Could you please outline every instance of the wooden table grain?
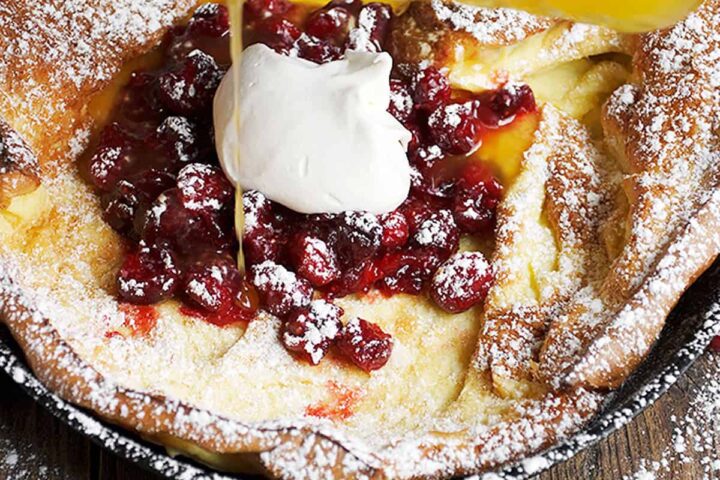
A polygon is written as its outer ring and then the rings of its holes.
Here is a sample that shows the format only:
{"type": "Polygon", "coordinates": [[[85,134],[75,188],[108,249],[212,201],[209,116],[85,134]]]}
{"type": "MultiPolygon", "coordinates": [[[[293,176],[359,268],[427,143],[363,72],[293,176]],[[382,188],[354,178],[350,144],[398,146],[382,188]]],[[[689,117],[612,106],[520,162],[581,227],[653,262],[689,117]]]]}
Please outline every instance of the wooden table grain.
{"type": "MultiPolygon", "coordinates": [[[[123,460],[93,444],[67,427],[32,401],[3,373],[0,377],[0,480],[154,480],[159,477],[123,460]]],[[[597,445],[582,452],[570,460],[538,476],[536,480],[615,480],[632,477],[637,474],[648,461],[659,460],[671,445],[673,428],[672,415],[682,418],[686,413],[694,391],[718,371],[716,359],[711,358],[716,353],[706,352],[704,356],[688,371],[668,393],[631,423],[597,445]]],[[[707,473],[702,467],[702,461],[690,449],[683,458],[669,458],[670,464],[661,474],[644,477],[650,479],[683,479],[720,478],[720,471],[707,473]]],[[[712,437],[715,448],[709,449],[718,455],[720,444],[720,428],[715,428],[712,437]]]]}

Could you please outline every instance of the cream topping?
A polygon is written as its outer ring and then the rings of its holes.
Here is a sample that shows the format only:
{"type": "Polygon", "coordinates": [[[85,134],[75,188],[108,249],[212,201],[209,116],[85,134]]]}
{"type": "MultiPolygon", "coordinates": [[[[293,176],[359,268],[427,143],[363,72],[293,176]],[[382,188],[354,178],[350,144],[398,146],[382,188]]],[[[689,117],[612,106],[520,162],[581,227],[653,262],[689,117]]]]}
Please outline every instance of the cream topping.
{"type": "Polygon", "coordinates": [[[361,210],[378,214],[394,210],[406,199],[410,185],[410,171],[406,151],[411,135],[387,110],[390,100],[389,76],[393,61],[387,53],[348,52],[344,59],[320,65],[302,59],[283,56],[263,45],[253,45],[244,51],[236,81],[233,69],[227,74],[216,94],[214,116],[217,149],[222,166],[232,182],[246,190],[259,190],[269,198],[301,213],[335,213],[361,210]],[[237,105],[233,102],[233,84],[240,81],[240,99],[237,105]],[[237,108],[240,120],[237,128],[232,120],[237,108]]]}

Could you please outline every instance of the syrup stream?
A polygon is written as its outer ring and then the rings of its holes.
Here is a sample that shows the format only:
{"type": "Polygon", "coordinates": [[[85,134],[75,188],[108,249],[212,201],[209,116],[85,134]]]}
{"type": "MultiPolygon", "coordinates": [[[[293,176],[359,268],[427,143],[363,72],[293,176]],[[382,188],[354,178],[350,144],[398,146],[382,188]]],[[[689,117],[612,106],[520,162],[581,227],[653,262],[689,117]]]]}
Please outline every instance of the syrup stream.
{"type": "MultiPolygon", "coordinates": [[[[228,0],[228,6],[230,14],[230,33],[232,66],[234,78],[239,80],[239,74],[240,62],[243,48],[242,41],[243,13],[243,4],[244,0],[228,0]]],[[[239,244],[237,259],[238,268],[243,275],[245,272],[245,263],[242,245],[244,226],[243,192],[240,185],[235,185],[235,229],[239,244]]],[[[234,105],[239,105],[240,89],[240,83],[236,80],[233,84],[233,99],[234,105]]],[[[240,123],[239,109],[234,108],[233,120],[236,129],[239,129],[240,123]]],[[[236,165],[239,159],[240,152],[238,148],[234,152],[236,165]]]]}

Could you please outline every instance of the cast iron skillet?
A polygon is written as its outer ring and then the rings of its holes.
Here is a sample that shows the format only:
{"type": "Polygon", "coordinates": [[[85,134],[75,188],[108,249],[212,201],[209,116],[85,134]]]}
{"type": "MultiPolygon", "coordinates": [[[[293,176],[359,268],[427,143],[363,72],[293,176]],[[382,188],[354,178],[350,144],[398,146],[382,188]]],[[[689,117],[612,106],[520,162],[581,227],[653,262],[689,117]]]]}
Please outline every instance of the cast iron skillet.
{"type": "MultiPolygon", "coordinates": [[[[569,458],[581,450],[597,442],[627,423],[665,392],[705,349],[711,339],[720,332],[720,259],[686,293],[669,318],[660,339],[644,363],[622,387],[608,398],[602,412],[584,429],[541,454],[509,466],[494,474],[502,478],[523,480],[569,458]]],[[[47,390],[32,374],[22,359],[21,353],[4,328],[0,328],[0,367],[33,398],[58,418],[99,445],[140,466],[169,478],[179,477],[185,480],[229,480],[249,477],[222,474],[183,458],[171,458],[159,447],[150,444],[127,432],[99,421],[89,414],[65,402],[47,390]]]]}

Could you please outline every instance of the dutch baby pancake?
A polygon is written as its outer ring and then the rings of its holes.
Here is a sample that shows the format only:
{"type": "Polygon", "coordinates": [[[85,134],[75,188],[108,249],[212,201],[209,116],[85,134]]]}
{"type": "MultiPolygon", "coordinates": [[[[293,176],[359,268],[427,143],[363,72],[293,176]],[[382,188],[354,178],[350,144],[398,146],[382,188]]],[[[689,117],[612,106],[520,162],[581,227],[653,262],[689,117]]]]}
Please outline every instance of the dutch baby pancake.
{"type": "Polygon", "coordinates": [[[484,472],[540,451],[581,428],[599,411],[606,393],[623,383],[650,351],[676,301],[718,255],[720,229],[718,124],[720,108],[720,1],[709,0],[673,28],[637,35],[505,9],[476,8],[441,0],[363,4],[360,0],[334,0],[327,5],[279,0],[247,0],[243,6],[245,54],[232,66],[228,6],[192,0],[9,0],[0,9],[0,320],[11,330],[37,377],[58,395],[177,453],[225,471],[257,473],[280,478],[440,478],[484,472]]]}

